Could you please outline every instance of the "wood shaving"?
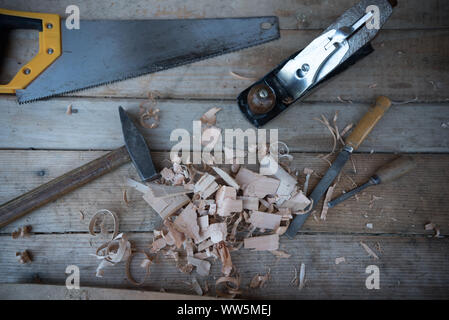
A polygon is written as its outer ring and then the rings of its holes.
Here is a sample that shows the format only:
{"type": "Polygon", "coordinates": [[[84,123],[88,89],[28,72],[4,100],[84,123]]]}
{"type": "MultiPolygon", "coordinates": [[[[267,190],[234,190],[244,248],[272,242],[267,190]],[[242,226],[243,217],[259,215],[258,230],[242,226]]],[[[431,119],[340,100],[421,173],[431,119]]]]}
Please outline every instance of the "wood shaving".
{"type": "Polygon", "coordinates": [[[72,104],[68,105],[66,112],[67,115],[72,115],[72,104]]]}
{"type": "Polygon", "coordinates": [[[239,289],[240,285],[240,279],[237,275],[237,277],[224,276],[226,277],[221,277],[217,279],[216,284],[216,291],[218,296],[226,298],[235,298],[236,295],[242,293],[239,289]],[[219,287],[219,284],[224,285],[224,289],[219,287]]]}
{"type": "Polygon", "coordinates": [[[268,251],[278,258],[285,258],[287,259],[291,257],[291,254],[286,253],[288,252],[277,250],[271,250],[273,251],[268,251]]]}
{"type": "Polygon", "coordinates": [[[203,291],[196,278],[197,277],[193,277],[192,280],[192,287],[193,289],[197,295],[201,296],[203,295],[203,291]]]}
{"type": "Polygon", "coordinates": [[[299,277],[299,288],[300,290],[304,288],[305,284],[305,264],[303,263],[301,263],[299,277]]]}
{"type": "Polygon", "coordinates": [[[150,274],[150,266],[152,262],[150,257],[143,250],[139,250],[137,251],[133,251],[128,257],[126,261],[126,265],[125,269],[127,278],[133,285],[138,286],[142,285],[150,274]],[[131,271],[131,265],[132,261],[136,255],[141,254],[145,257],[140,265],[140,267],[141,267],[145,269],[145,274],[143,278],[139,281],[136,281],[134,277],[132,276],[131,271]]]}
{"type": "Polygon", "coordinates": [[[101,261],[96,271],[96,277],[103,277],[105,268],[113,266],[118,263],[127,259],[131,253],[131,244],[128,240],[126,234],[121,233],[115,237],[111,240],[103,244],[98,248],[93,256],[101,260],[101,261]]]}
{"type": "Polygon", "coordinates": [[[209,262],[205,260],[195,258],[192,256],[188,256],[187,259],[188,263],[196,267],[196,270],[199,275],[204,276],[208,276],[209,274],[211,265],[210,262],[209,262]]]}
{"type": "Polygon", "coordinates": [[[434,236],[435,238],[439,238],[440,236],[440,228],[436,225],[432,223],[427,223],[424,227],[425,230],[428,231],[433,230],[435,232],[434,236]]]}
{"type": "Polygon", "coordinates": [[[200,119],[201,122],[210,125],[215,125],[216,123],[216,113],[220,111],[222,109],[220,108],[214,107],[210,109],[205,113],[203,115],[200,119]]]}
{"type": "Polygon", "coordinates": [[[127,191],[125,188],[123,191],[123,200],[127,206],[128,204],[129,206],[129,202],[127,196],[127,191]]]}
{"type": "Polygon", "coordinates": [[[264,275],[256,274],[252,279],[249,285],[250,288],[252,289],[261,288],[262,288],[267,285],[265,284],[271,279],[270,268],[267,273],[264,275]]]}
{"type": "Polygon", "coordinates": [[[148,100],[141,102],[139,106],[139,122],[142,127],[150,129],[157,128],[159,125],[160,120],[159,119],[159,114],[160,110],[156,108],[153,108],[157,105],[157,101],[155,98],[155,93],[151,92],[150,91],[148,98],[148,100]],[[152,123],[148,123],[146,122],[150,119],[154,119],[152,123]],[[152,107],[146,108],[145,108],[146,107],[144,106],[148,104],[152,107]]]}
{"type": "Polygon", "coordinates": [[[233,270],[233,266],[230,253],[228,248],[224,242],[224,241],[221,242],[215,245],[216,250],[217,248],[218,254],[222,263],[222,270],[221,270],[224,275],[229,276],[233,270]]]}
{"type": "Polygon", "coordinates": [[[80,221],[83,221],[85,217],[85,215],[83,211],[81,210],[79,210],[80,216],[80,221]]]}
{"type": "Polygon", "coordinates": [[[12,237],[13,239],[24,238],[29,237],[33,226],[27,225],[26,226],[18,228],[17,230],[12,232],[12,237]]]}
{"type": "Polygon", "coordinates": [[[375,203],[375,201],[383,199],[382,197],[377,197],[379,196],[372,195],[371,199],[369,203],[369,208],[373,208],[375,203]]]}
{"type": "Polygon", "coordinates": [[[230,186],[238,190],[240,189],[240,187],[236,181],[227,173],[221,169],[217,167],[212,167],[217,174],[230,186]]]}
{"type": "Polygon", "coordinates": [[[328,189],[325,198],[322,211],[320,216],[321,220],[326,220],[327,213],[328,209],[329,209],[328,204],[332,197],[334,189],[335,189],[335,185],[328,187],[328,189]]]}
{"type": "Polygon", "coordinates": [[[335,264],[337,265],[341,263],[345,263],[346,261],[345,257],[339,257],[335,258],[335,264]]]}
{"type": "Polygon", "coordinates": [[[106,209],[102,209],[97,211],[91,219],[89,223],[89,233],[94,236],[96,236],[97,235],[94,230],[96,224],[98,219],[102,218],[100,226],[101,230],[101,233],[105,233],[104,225],[106,220],[106,216],[108,215],[112,216],[114,224],[114,228],[111,239],[112,238],[113,239],[117,237],[119,228],[118,217],[116,213],[112,211],[106,209]]]}
{"type": "Polygon", "coordinates": [[[253,249],[257,251],[260,250],[278,250],[279,246],[279,235],[277,234],[273,234],[271,235],[267,235],[255,237],[247,238],[244,239],[244,248],[249,249],[253,249]]]}
{"type": "Polygon", "coordinates": [[[379,259],[379,258],[375,252],[367,245],[361,241],[360,240],[360,244],[365,250],[368,254],[370,256],[374,258],[375,259],[379,259]]]}
{"type": "Polygon", "coordinates": [[[230,71],[230,75],[240,80],[256,81],[258,79],[253,77],[248,77],[240,75],[232,71],[230,71]]]}
{"type": "Polygon", "coordinates": [[[22,264],[26,264],[31,263],[33,259],[32,258],[31,252],[29,250],[25,250],[22,252],[16,252],[16,256],[18,260],[18,262],[22,264]]]}

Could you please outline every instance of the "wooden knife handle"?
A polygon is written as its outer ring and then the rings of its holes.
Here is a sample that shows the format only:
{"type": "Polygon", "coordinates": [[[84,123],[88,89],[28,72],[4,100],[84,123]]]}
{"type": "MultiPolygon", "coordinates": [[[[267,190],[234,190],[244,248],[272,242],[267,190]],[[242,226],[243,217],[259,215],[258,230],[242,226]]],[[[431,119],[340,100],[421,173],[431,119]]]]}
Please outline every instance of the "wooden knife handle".
{"type": "Polygon", "coordinates": [[[384,114],[391,106],[391,101],[387,97],[381,96],[376,99],[375,104],[371,108],[358,123],[356,127],[346,139],[346,145],[351,146],[355,150],[357,149],[374,127],[384,114]]]}
{"type": "Polygon", "coordinates": [[[7,202],[0,206],[0,228],[23,216],[31,211],[44,205],[97,178],[130,161],[129,155],[125,146],[110,152],[103,156],[52,180],[14,199],[7,202]]]}

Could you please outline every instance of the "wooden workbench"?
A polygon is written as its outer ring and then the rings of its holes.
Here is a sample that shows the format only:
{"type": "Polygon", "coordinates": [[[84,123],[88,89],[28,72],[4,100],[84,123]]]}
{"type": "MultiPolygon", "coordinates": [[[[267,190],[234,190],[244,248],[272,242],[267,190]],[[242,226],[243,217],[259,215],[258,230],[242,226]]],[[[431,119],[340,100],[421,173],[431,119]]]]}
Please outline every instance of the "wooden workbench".
{"type": "MultiPolygon", "coordinates": [[[[358,183],[363,182],[382,164],[395,157],[395,153],[410,153],[418,162],[418,168],[402,179],[387,185],[373,188],[329,211],[327,221],[310,219],[294,240],[281,237],[281,249],[293,255],[288,259],[277,260],[270,252],[251,252],[243,249],[232,253],[232,258],[242,278],[243,298],[305,299],[316,298],[345,299],[432,298],[449,299],[449,1],[440,0],[401,0],[393,15],[373,43],[376,51],[309,97],[305,103],[292,107],[265,128],[279,128],[279,139],[287,144],[294,159],[292,166],[300,170],[308,166],[322,173],[328,165],[315,156],[332,150],[332,140],[327,129],[313,118],[339,112],[339,128],[358,120],[377,95],[385,95],[396,101],[414,102],[394,105],[374,130],[354,157],[357,174],[353,174],[351,163],[343,171],[358,183]],[[365,286],[367,265],[377,265],[380,270],[380,290],[368,290],[365,286]],[[257,273],[264,273],[270,268],[273,277],[263,289],[248,289],[249,280],[257,273]],[[302,291],[290,284],[294,271],[302,262],[306,265],[306,286],[302,291]],[[440,226],[441,238],[433,238],[433,232],[423,230],[428,221],[440,226]],[[369,257],[360,244],[362,240],[379,254],[379,261],[369,257]],[[336,257],[345,257],[346,263],[335,265],[336,257]],[[373,202],[373,196],[382,198],[373,202]]],[[[280,18],[281,40],[189,65],[44,101],[19,106],[13,96],[0,96],[0,202],[4,202],[91,160],[123,144],[117,109],[119,105],[135,114],[150,90],[160,91],[161,126],[146,132],[156,165],[161,170],[173,142],[169,141],[170,132],[177,127],[192,130],[192,120],[197,120],[209,108],[217,106],[224,109],[218,114],[218,126],[222,128],[250,128],[238,110],[234,98],[253,81],[234,78],[231,72],[248,77],[260,77],[293,52],[307,43],[356,0],[239,0],[230,2],[214,0],[78,1],[82,19],[127,19],[229,17],[276,15],[280,18]],[[73,111],[72,116],[65,113],[70,103],[73,111]]],[[[122,201],[123,177],[137,177],[130,163],[0,230],[0,283],[31,283],[37,275],[46,284],[65,284],[67,265],[78,265],[81,273],[81,286],[134,288],[125,278],[123,263],[107,270],[104,278],[95,278],[97,260],[90,255],[96,248],[87,229],[88,220],[97,209],[108,208],[120,214],[120,231],[126,232],[138,247],[145,248],[151,242],[153,229],[160,225],[160,217],[135,193],[129,193],[130,205],[122,201]],[[34,234],[26,239],[11,239],[11,231],[28,224],[32,226],[34,234]],[[25,249],[32,251],[34,262],[27,265],[19,265],[14,253],[25,249]],[[80,209],[87,213],[85,219],[80,221],[80,209]]],[[[142,289],[178,293],[192,293],[189,276],[178,271],[173,260],[163,258],[154,266],[142,289]]],[[[16,0],[0,0],[0,8],[57,13],[65,17],[65,8],[74,1],[16,0]]],[[[18,51],[24,60],[31,57],[31,47],[36,38],[17,35],[18,51]]],[[[202,285],[208,281],[212,296],[215,280],[220,274],[220,263],[216,261],[207,280],[197,276],[202,285]]],[[[352,187],[349,180],[340,184],[339,191],[352,187]]],[[[10,66],[21,62],[10,56],[10,66]]],[[[311,180],[312,187],[319,179],[311,180]]]]}

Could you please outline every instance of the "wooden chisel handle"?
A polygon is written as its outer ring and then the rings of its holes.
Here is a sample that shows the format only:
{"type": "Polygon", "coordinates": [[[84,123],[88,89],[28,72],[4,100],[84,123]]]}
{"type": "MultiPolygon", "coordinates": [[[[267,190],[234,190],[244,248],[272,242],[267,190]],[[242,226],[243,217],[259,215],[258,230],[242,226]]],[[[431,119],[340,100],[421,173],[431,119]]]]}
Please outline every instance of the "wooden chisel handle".
{"type": "Polygon", "coordinates": [[[130,161],[128,152],[125,146],[110,152],[103,156],[52,180],[14,199],[7,202],[0,206],[0,228],[23,216],[31,211],[40,207],[99,177],[130,161]]]}
{"type": "Polygon", "coordinates": [[[364,140],[384,114],[391,106],[391,101],[387,97],[381,96],[376,99],[375,104],[371,108],[358,123],[356,127],[346,139],[346,144],[356,150],[364,140]]]}

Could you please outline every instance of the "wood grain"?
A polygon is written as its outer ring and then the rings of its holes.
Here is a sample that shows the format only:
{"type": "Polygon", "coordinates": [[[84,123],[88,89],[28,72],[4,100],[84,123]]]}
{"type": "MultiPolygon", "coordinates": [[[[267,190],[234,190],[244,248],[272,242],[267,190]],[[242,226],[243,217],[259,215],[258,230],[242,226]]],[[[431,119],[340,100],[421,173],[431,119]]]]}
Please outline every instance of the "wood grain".
{"type": "MultiPolygon", "coordinates": [[[[60,98],[18,106],[14,98],[0,99],[0,109],[2,113],[0,120],[0,148],[71,149],[87,150],[91,149],[110,150],[124,145],[117,108],[121,104],[135,119],[138,115],[139,105],[143,100],[129,99],[90,99],[60,98]],[[66,115],[66,108],[70,103],[76,112],[66,115]]],[[[449,129],[441,125],[449,120],[449,109],[447,104],[431,104],[414,103],[405,105],[393,105],[359,148],[360,152],[435,152],[449,152],[449,129]]],[[[338,110],[338,126],[341,130],[350,123],[356,124],[368,110],[374,100],[367,103],[307,103],[293,106],[265,126],[264,129],[278,129],[278,140],[285,142],[292,152],[330,152],[332,148],[332,140],[329,130],[315,119],[323,114],[331,119],[338,110]]],[[[244,117],[234,103],[218,101],[189,101],[165,100],[158,103],[160,110],[160,126],[156,129],[142,129],[152,151],[167,151],[178,142],[169,140],[173,129],[185,129],[192,134],[192,121],[199,120],[203,113],[212,107],[219,107],[223,109],[217,115],[217,126],[223,129],[241,128],[243,130],[254,128],[244,117]]]]}
{"type": "MultiPolygon", "coordinates": [[[[234,17],[272,15],[279,16],[281,28],[286,29],[326,29],[341,13],[358,2],[354,0],[322,0],[304,1],[282,0],[239,0],[228,3],[217,0],[198,0],[194,1],[174,0],[157,1],[145,0],[137,0],[129,2],[125,2],[110,0],[93,1],[83,0],[78,0],[76,4],[80,7],[81,19],[154,19],[234,17]]],[[[449,26],[449,4],[443,0],[406,0],[399,1],[398,5],[393,11],[393,15],[384,27],[390,29],[406,29],[441,28],[449,26]]],[[[0,0],[0,6],[8,9],[56,13],[66,18],[66,7],[74,3],[69,0],[0,0]]]]}
{"type": "MultiPolygon", "coordinates": [[[[440,226],[442,235],[449,235],[449,216],[447,210],[449,203],[447,196],[449,192],[447,164],[449,155],[412,155],[417,162],[417,168],[400,179],[390,183],[370,188],[358,195],[359,201],[353,198],[329,210],[326,221],[316,220],[311,216],[302,229],[303,234],[312,233],[405,234],[409,235],[416,234],[432,236],[433,232],[424,230],[424,225],[430,221],[440,226]],[[372,229],[366,228],[368,223],[374,224],[372,229]],[[373,196],[382,198],[373,202],[373,196]]],[[[7,234],[24,225],[30,224],[37,233],[56,233],[87,232],[89,220],[96,211],[105,208],[119,213],[121,232],[148,232],[160,226],[161,220],[158,214],[150,208],[137,191],[127,189],[128,206],[123,200],[123,193],[126,188],[124,179],[128,177],[138,179],[137,173],[133,165],[127,164],[54,202],[1,229],[0,233],[7,234]],[[84,219],[80,221],[80,209],[84,214],[84,219]]],[[[5,202],[82,164],[101,156],[104,152],[48,151],[0,151],[0,167],[2,171],[0,178],[0,202],[5,202]]],[[[351,179],[360,184],[366,181],[380,167],[397,156],[389,154],[355,154],[353,158],[357,171],[356,176],[352,172],[350,160],[343,169],[344,176],[335,191],[334,196],[340,195],[343,189],[347,191],[353,188],[351,179]]],[[[311,168],[318,173],[324,173],[327,167],[327,163],[317,158],[315,154],[295,154],[291,167],[301,171],[306,167],[311,168]]],[[[152,156],[157,169],[167,165],[168,153],[153,152],[152,156]]],[[[320,179],[313,175],[310,182],[309,191],[320,179]]],[[[303,186],[305,176],[301,174],[298,185],[303,186]]],[[[317,208],[317,218],[321,209],[320,203],[317,208]]]]}
{"type": "Polygon", "coordinates": [[[0,206],[0,227],[3,227],[18,219],[28,213],[39,208],[52,201],[54,201],[76,189],[113,170],[125,163],[129,162],[130,158],[127,150],[124,146],[100,157],[86,164],[81,165],[71,171],[66,173],[15,198],[5,203],[0,206]]]}
{"type": "MultiPolygon", "coordinates": [[[[412,237],[320,234],[320,235],[298,235],[293,241],[281,236],[280,243],[281,249],[292,255],[289,259],[277,260],[275,256],[268,252],[255,252],[243,249],[231,253],[232,259],[241,277],[242,298],[260,299],[268,297],[272,299],[448,299],[449,295],[447,288],[449,284],[448,248],[449,239],[433,239],[417,236],[412,237]],[[364,271],[368,265],[377,265],[380,271],[380,290],[366,290],[365,282],[368,275],[364,271]],[[265,274],[270,267],[272,278],[264,289],[248,289],[249,282],[257,273],[265,274]],[[302,262],[306,265],[306,287],[301,291],[289,283],[294,278],[294,268],[298,269],[302,262]],[[361,240],[379,255],[379,260],[371,259],[360,244],[361,240]],[[345,257],[346,263],[335,265],[336,257],[345,257]]],[[[80,269],[80,278],[81,286],[94,286],[135,289],[125,278],[124,262],[105,270],[104,278],[95,278],[98,260],[90,254],[95,252],[97,246],[101,241],[87,234],[53,234],[51,235],[35,235],[28,239],[13,239],[9,236],[0,236],[0,283],[30,283],[37,274],[43,283],[64,285],[66,277],[65,270],[68,265],[77,265],[80,269]],[[15,251],[27,249],[33,254],[34,260],[30,265],[20,265],[16,260],[15,251]]],[[[209,295],[214,295],[215,281],[221,274],[221,264],[217,261],[213,262],[210,275],[206,278],[198,276],[195,271],[190,275],[181,273],[176,267],[173,259],[160,257],[159,261],[151,266],[151,272],[141,289],[158,291],[162,288],[169,293],[193,293],[190,283],[194,274],[203,287],[206,280],[210,289],[209,295]]],[[[147,233],[129,233],[129,237],[138,249],[148,248],[151,242],[151,235],[147,233]]],[[[132,270],[134,277],[138,279],[143,276],[143,270],[137,266],[140,261],[135,261],[135,266],[132,270]]]]}
{"type": "MultiPolygon", "coordinates": [[[[372,43],[376,51],[319,88],[308,97],[306,101],[329,101],[336,102],[340,99],[371,103],[378,95],[384,95],[393,100],[410,100],[415,98],[419,101],[434,102],[447,102],[449,89],[449,33],[448,29],[433,30],[382,30],[372,43]]],[[[239,79],[231,74],[231,71],[241,76],[256,79],[263,76],[287,57],[306,45],[321,32],[312,30],[286,30],[281,32],[281,38],[270,43],[157,73],[101,86],[71,94],[78,97],[137,97],[146,98],[149,90],[158,91],[163,98],[190,99],[230,99],[235,100],[238,94],[249,86],[254,80],[239,79]]],[[[4,72],[14,74],[17,70],[17,63],[24,63],[9,55],[4,72]]],[[[28,48],[35,42],[27,38],[13,40],[16,45],[28,48]]]]}

